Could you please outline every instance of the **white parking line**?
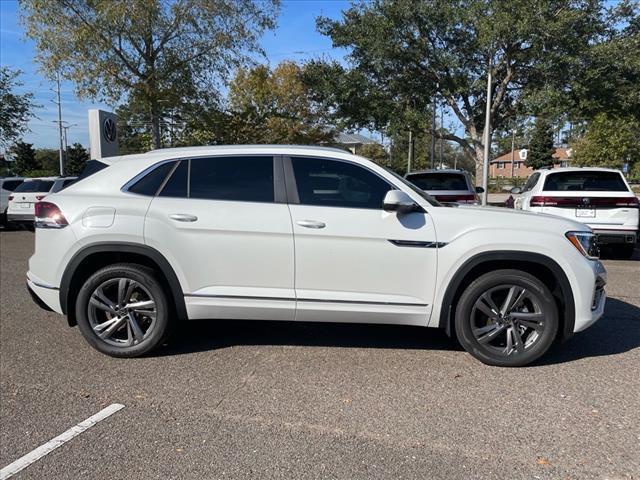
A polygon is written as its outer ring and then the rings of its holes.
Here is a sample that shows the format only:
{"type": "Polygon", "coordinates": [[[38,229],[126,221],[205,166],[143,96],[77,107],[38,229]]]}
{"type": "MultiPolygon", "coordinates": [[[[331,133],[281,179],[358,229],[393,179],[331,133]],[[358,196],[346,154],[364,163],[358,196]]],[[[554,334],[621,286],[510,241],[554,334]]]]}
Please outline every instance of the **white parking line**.
{"type": "Polygon", "coordinates": [[[8,465],[0,470],[0,480],[6,480],[28,466],[75,437],[111,415],[125,407],[121,404],[112,404],[80,423],[72,427],[63,433],[8,465]]]}

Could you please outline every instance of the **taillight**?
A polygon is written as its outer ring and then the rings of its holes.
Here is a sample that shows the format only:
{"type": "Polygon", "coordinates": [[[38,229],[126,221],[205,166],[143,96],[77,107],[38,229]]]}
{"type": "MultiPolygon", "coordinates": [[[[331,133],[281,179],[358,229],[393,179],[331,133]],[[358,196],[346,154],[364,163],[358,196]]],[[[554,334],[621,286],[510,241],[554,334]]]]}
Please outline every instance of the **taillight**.
{"type": "Polygon", "coordinates": [[[41,201],[44,197],[45,198],[46,195],[36,195],[36,197],[35,197],[37,201],[41,201]]]}
{"type": "Polygon", "coordinates": [[[637,197],[569,197],[547,196],[533,196],[530,202],[530,206],[535,207],[550,207],[550,206],[562,208],[562,207],[571,208],[594,208],[598,207],[603,208],[620,208],[624,207],[639,208],[639,202],[637,197]]]}
{"type": "Polygon", "coordinates": [[[38,228],[62,228],[67,227],[68,223],[58,206],[50,202],[45,202],[42,201],[35,203],[35,226],[38,228]]]}
{"type": "Polygon", "coordinates": [[[8,198],[9,201],[12,201],[14,199],[14,195],[9,195],[8,198]]]}

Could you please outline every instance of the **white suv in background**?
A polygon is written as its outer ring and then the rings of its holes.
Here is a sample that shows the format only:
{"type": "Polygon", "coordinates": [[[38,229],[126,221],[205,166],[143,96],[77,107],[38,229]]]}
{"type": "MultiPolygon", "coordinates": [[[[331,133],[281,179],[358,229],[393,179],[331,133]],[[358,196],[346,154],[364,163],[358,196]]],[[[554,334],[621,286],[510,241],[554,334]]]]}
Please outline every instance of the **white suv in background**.
{"type": "Polygon", "coordinates": [[[5,225],[7,220],[6,218],[6,214],[8,206],[9,197],[12,193],[19,185],[23,183],[23,179],[19,177],[0,177],[0,224],[5,225]]]}
{"type": "Polygon", "coordinates": [[[233,319],[404,324],[440,328],[457,337],[466,350],[486,364],[506,366],[526,365],[541,356],[555,340],[587,328],[601,316],[604,310],[606,273],[594,250],[594,234],[580,222],[502,209],[445,207],[409,182],[366,159],[337,149],[285,146],[219,146],[160,150],[144,154],[104,159],[95,173],[36,204],[36,250],[29,262],[28,287],[37,303],[66,316],[70,325],[77,324],[88,342],[101,353],[130,358],[150,351],[164,342],[172,328],[189,319],[233,319]]]}
{"type": "Polygon", "coordinates": [[[27,178],[16,188],[8,198],[8,206],[6,214],[8,222],[31,224],[34,220],[34,207],[35,203],[45,198],[48,194],[58,192],[75,181],[77,177],[47,177],[43,178],[27,178]]]}
{"type": "Polygon", "coordinates": [[[622,256],[628,257],[632,255],[637,240],[639,221],[639,201],[622,174],[619,170],[599,168],[560,168],[536,171],[529,178],[521,192],[519,188],[512,189],[512,193],[523,193],[515,202],[515,208],[529,211],[556,215],[584,223],[593,229],[597,236],[599,244],[611,246],[622,256]]]}

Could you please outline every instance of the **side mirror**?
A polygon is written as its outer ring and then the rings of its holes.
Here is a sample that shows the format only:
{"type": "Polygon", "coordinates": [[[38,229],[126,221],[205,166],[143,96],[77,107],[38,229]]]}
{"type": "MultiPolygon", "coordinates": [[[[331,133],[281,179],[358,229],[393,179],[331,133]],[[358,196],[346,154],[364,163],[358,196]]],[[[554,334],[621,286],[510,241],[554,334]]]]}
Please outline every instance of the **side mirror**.
{"type": "Polygon", "coordinates": [[[518,194],[522,193],[522,188],[520,187],[513,187],[512,189],[511,187],[510,193],[514,194],[518,194]]]}
{"type": "Polygon", "coordinates": [[[476,186],[475,188],[475,192],[479,194],[484,192],[485,191],[483,187],[479,186],[476,186]]]}
{"type": "Polygon", "coordinates": [[[390,212],[394,211],[400,214],[404,213],[408,213],[419,210],[419,206],[413,201],[409,195],[402,191],[398,190],[389,190],[385,196],[383,202],[383,210],[390,212]]]}

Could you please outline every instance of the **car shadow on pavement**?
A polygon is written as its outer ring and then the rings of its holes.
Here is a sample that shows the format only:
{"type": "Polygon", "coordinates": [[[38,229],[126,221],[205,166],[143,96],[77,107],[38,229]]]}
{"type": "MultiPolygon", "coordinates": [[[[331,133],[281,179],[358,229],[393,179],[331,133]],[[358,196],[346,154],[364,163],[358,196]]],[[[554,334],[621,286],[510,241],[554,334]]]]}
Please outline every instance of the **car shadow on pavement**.
{"type": "MultiPolygon", "coordinates": [[[[226,321],[212,320],[186,322],[167,345],[155,352],[153,356],[170,356],[218,349],[241,345],[270,345],[323,347],[441,350],[463,350],[456,341],[447,337],[444,331],[419,327],[384,325],[254,321],[226,321]]],[[[620,354],[640,347],[640,308],[615,298],[609,298],[606,305],[605,316],[597,323],[585,331],[577,334],[568,341],[556,345],[532,366],[538,366],[570,362],[584,358],[620,354]]]]}

